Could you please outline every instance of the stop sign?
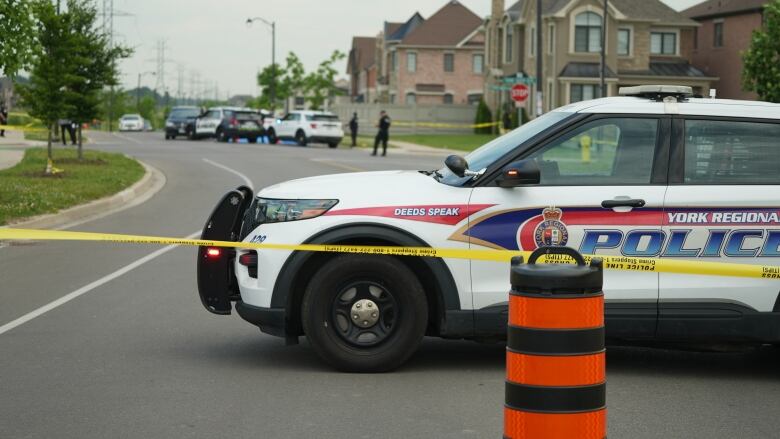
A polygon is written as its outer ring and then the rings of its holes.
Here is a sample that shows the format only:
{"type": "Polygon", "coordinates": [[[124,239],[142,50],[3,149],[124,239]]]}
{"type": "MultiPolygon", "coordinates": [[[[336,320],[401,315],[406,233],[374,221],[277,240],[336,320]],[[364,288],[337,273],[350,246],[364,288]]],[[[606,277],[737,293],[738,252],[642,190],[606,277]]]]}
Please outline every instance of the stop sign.
{"type": "Polygon", "coordinates": [[[527,85],[523,84],[515,84],[511,89],[511,98],[516,102],[521,103],[525,101],[528,97],[529,93],[529,89],[527,85]]]}

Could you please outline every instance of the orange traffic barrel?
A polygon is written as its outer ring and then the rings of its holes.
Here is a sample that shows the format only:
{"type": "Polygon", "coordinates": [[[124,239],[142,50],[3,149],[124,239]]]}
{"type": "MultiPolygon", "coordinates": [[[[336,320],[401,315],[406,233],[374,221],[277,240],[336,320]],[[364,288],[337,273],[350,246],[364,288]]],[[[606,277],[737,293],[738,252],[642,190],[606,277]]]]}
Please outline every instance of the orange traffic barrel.
{"type": "Polygon", "coordinates": [[[602,439],[606,437],[606,378],[604,333],[603,267],[601,259],[593,259],[588,266],[579,252],[567,247],[544,247],[532,252],[526,265],[521,256],[512,259],[507,346],[504,421],[504,439],[602,439]],[[545,264],[535,263],[542,254],[547,259],[545,264]],[[568,258],[575,259],[576,265],[565,263],[568,258]]]}

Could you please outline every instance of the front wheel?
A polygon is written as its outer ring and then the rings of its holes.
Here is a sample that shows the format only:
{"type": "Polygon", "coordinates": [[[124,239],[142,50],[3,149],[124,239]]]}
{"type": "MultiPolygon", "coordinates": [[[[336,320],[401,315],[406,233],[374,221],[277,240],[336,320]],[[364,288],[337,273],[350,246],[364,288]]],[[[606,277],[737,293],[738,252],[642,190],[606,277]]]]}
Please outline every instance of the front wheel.
{"type": "Polygon", "coordinates": [[[428,306],[424,292],[414,273],[395,257],[374,255],[342,255],[332,259],[317,271],[308,284],[302,306],[302,320],[304,331],[315,351],[327,362],[339,370],[350,372],[383,372],[392,370],[403,364],[416,350],[426,330],[428,314],[428,306]]]}
{"type": "Polygon", "coordinates": [[[300,146],[306,146],[308,141],[306,136],[304,132],[299,130],[300,131],[296,132],[295,139],[296,143],[300,146]]]}
{"type": "Polygon", "coordinates": [[[278,138],[276,135],[275,131],[272,129],[270,130],[269,130],[267,135],[269,144],[275,144],[278,142],[278,138]]]}

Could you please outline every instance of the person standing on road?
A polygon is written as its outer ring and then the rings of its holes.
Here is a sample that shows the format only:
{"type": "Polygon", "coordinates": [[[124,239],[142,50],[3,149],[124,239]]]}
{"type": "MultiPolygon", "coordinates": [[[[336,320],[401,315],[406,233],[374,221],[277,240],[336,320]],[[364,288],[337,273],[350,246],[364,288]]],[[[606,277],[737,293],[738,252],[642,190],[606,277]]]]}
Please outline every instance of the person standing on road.
{"type": "Polygon", "coordinates": [[[67,145],[66,136],[66,131],[69,133],[71,140],[72,145],[76,145],[76,141],[75,130],[72,122],[68,119],[59,119],[59,125],[61,129],[61,137],[63,145],[67,145]]]}
{"type": "MultiPolygon", "coordinates": [[[[7,125],[8,121],[8,112],[5,106],[4,105],[0,105],[0,125],[7,125]]],[[[5,137],[5,130],[4,128],[0,128],[0,137],[5,137]]]]}
{"type": "Polygon", "coordinates": [[[358,132],[358,117],[356,112],[354,112],[352,117],[350,121],[349,122],[349,126],[352,142],[351,147],[355,147],[356,145],[356,139],[358,132]]]}
{"type": "Polygon", "coordinates": [[[379,130],[376,136],[372,156],[376,156],[378,148],[380,142],[382,142],[383,147],[383,151],[382,156],[386,156],[388,140],[389,140],[389,130],[391,123],[390,118],[383,109],[380,113],[380,118],[377,125],[379,130]]]}

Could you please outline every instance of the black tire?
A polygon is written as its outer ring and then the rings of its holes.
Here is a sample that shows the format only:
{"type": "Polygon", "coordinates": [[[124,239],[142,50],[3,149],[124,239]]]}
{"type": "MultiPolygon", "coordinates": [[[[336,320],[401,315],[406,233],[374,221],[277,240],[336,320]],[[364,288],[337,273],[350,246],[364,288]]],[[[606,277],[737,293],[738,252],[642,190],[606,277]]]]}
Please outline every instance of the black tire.
{"type": "Polygon", "coordinates": [[[300,146],[307,146],[308,140],[305,134],[302,130],[298,130],[295,135],[295,139],[296,143],[300,146]]]}
{"type": "Polygon", "coordinates": [[[167,134],[165,136],[165,140],[170,140],[171,138],[171,136],[167,134]]]}
{"type": "Polygon", "coordinates": [[[219,142],[224,143],[228,142],[229,138],[227,136],[221,128],[218,128],[216,132],[216,140],[219,142]]]}
{"type": "Polygon", "coordinates": [[[247,139],[249,143],[253,143],[251,144],[257,143],[257,138],[251,138],[251,137],[247,139]]]}
{"type": "Polygon", "coordinates": [[[188,140],[196,140],[195,130],[191,128],[187,128],[186,132],[186,136],[188,140]]]}
{"type": "MultiPolygon", "coordinates": [[[[307,286],[302,305],[302,322],[307,338],[320,357],[337,369],[347,372],[386,372],[401,366],[416,350],[426,330],[428,314],[428,304],[421,285],[413,272],[399,260],[391,256],[341,255],[330,260],[317,271],[307,286]],[[378,308],[378,313],[370,314],[375,321],[369,326],[361,326],[354,322],[359,301],[363,301],[363,312],[378,308]],[[377,308],[372,308],[364,299],[368,299],[377,308]]],[[[363,325],[372,323],[364,320],[363,325]]]]}
{"type": "Polygon", "coordinates": [[[276,144],[278,141],[279,140],[276,135],[275,130],[271,129],[270,128],[267,135],[269,144],[276,144]]]}
{"type": "Polygon", "coordinates": [[[340,142],[330,142],[329,144],[328,142],[328,147],[334,149],[338,147],[340,142]]]}
{"type": "Polygon", "coordinates": [[[171,140],[175,140],[177,137],[177,135],[176,134],[172,134],[170,137],[171,140]]]}

